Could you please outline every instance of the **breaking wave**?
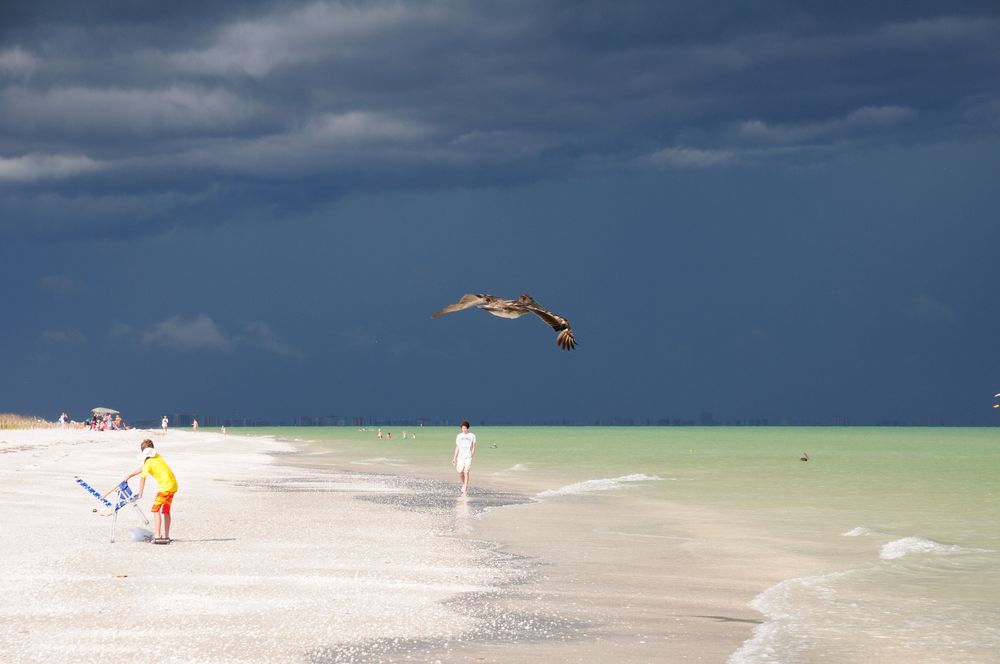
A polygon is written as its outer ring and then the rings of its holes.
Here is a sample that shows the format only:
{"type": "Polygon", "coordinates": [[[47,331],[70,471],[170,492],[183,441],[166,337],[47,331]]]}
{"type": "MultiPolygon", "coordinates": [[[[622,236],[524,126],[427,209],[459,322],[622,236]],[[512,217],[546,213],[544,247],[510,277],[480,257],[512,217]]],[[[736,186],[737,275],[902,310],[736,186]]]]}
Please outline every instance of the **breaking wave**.
{"type": "Polygon", "coordinates": [[[897,559],[913,553],[918,553],[944,555],[954,554],[964,552],[969,550],[957,545],[949,545],[914,536],[910,536],[890,542],[882,546],[879,555],[881,559],[886,560],[897,559]]]}
{"type": "Polygon", "coordinates": [[[395,466],[406,465],[406,461],[404,459],[381,457],[372,458],[361,460],[351,461],[352,464],[357,465],[371,466],[372,465],[386,465],[395,466]]]}
{"type": "Polygon", "coordinates": [[[633,474],[614,478],[595,479],[572,484],[553,490],[542,491],[535,496],[539,498],[548,498],[552,497],[618,489],[623,488],[626,483],[650,481],[661,481],[661,477],[643,474],[633,474]]]}

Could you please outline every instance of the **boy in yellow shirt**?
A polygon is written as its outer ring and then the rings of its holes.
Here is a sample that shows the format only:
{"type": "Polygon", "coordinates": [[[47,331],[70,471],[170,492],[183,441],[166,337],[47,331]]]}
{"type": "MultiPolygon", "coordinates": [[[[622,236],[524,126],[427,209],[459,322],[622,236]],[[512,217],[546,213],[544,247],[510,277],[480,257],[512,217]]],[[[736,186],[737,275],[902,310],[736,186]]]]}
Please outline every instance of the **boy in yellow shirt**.
{"type": "MultiPolygon", "coordinates": [[[[157,544],[170,544],[171,510],[172,500],[178,488],[178,483],[172,471],[163,459],[155,450],[152,440],[146,439],[141,444],[139,457],[144,465],[125,477],[125,482],[137,475],[141,475],[138,494],[141,499],[143,493],[147,476],[152,475],[157,485],[158,492],[153,502],[152,509],[156,533],[153,542],[157,544]]],[[[113,492],[113,487],[105,496],[113,492]]]]}

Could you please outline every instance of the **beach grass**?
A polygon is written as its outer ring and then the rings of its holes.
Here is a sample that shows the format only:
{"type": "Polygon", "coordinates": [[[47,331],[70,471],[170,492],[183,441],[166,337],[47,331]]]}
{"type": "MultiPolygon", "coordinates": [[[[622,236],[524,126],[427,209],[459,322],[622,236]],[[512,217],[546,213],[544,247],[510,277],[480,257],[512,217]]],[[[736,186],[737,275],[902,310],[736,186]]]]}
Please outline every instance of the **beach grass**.
{"type": "Polygon", "coordinates": [[[45,429],[59,427],[58,423],[50,422],[35,416],[28,416],[10,413],[0,413],[0,430],[15,429],[45,429]]]}

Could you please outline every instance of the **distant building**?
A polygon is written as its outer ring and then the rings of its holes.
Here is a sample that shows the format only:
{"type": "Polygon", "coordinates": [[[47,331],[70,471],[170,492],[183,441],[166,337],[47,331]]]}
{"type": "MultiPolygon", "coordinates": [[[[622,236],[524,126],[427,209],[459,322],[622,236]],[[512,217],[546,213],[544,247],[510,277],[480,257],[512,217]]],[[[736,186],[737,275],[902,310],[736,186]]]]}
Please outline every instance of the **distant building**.
{"type": "Polygon", "coordinates": [[[195,419],[194,415],[186,413],[176,413],[170,419],[170,425],[176,427],[190,427],[195,419]]]}

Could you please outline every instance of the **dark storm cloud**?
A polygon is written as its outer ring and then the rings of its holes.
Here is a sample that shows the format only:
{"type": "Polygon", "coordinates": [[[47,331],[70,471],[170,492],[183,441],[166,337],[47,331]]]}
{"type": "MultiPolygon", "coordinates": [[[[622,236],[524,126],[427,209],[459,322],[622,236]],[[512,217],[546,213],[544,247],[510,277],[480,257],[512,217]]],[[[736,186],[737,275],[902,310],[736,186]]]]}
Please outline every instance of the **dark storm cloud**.
{"type": "Polygon", "coordinates": [[[995,393],[997,313],[990,285],[997,282],[1000,14],[994,2],[829,3],[529,2],[336,2],[144,3],[96,0],[85,3],[0,3],[0,277],[7,316],[0,332],[4,352],[3,409],[53,413],[108,402],[141,416],[183,411],[275,417],[326,413],[474,418],[509,421],[645,417],[773,418],[771,422],[904,419],[915,422],[996,423],[978,399],[995,393]],[[538,321],[502,321],[480,313],[430,320],[430,314],[469,291],[513,296],[525,291],[572,320],[581,348],[564,354],[538,321]]]}
{"type": "Polygon", "coordinates": [[[278,215],[361,191],[505,184],[604,169],[707,168],[764,160],[822,161],[839,152],[883,144],[933,144],[997,130],[1000,19],[990,3],[907,3],[904,7],[779,3],[752,10],[741,4],[638,3],[278,2],[155,7],[117,1],[39,10],[33,5],[7,7],[0,22],[0,228],[8,235],[150,233],[172,226],[278,215]]]}

